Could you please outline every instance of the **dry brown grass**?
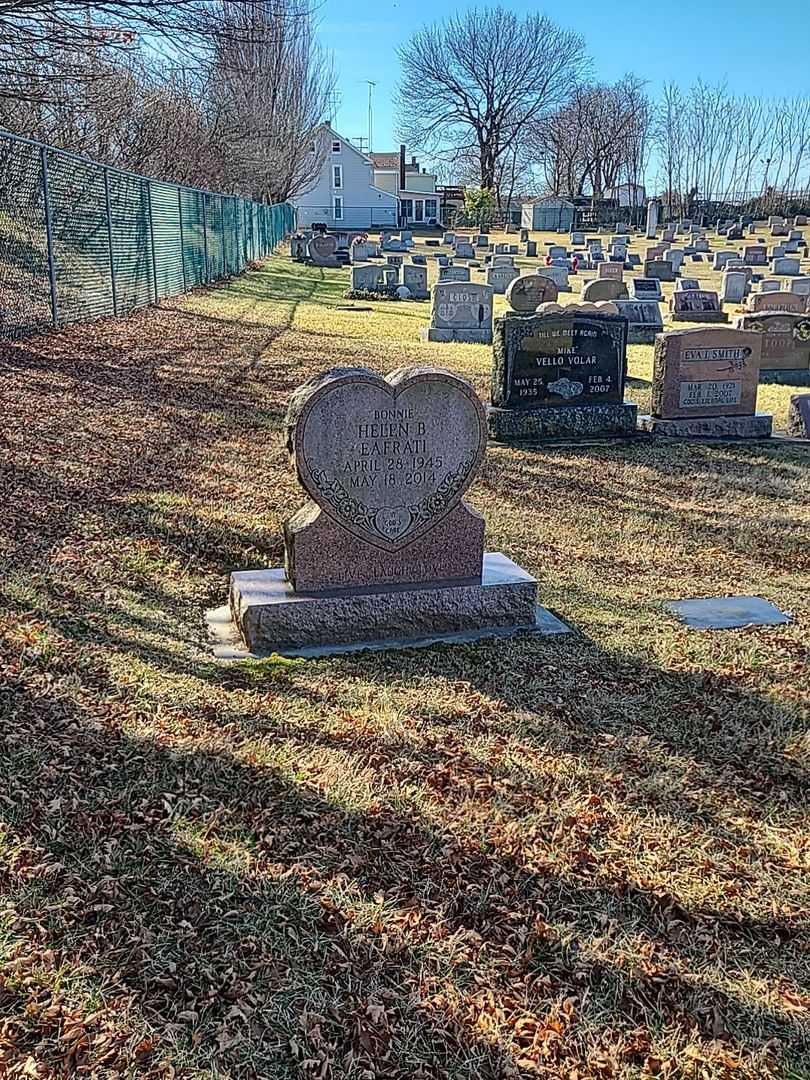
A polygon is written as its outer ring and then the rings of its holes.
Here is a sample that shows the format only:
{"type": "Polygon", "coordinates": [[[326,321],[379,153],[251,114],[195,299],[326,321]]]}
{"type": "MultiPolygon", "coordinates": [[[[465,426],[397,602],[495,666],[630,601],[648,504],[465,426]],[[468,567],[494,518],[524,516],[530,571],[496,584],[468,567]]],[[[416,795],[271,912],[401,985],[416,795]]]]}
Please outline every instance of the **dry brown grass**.
{"type": "MultiPolygon", "coordinates": [[[[303,269],[278,258],[238,282],[122,320],[71,329],[4,349],[0,645],[0,1075],[41,1077],[328,1078],[793,1078],[810,1076],[808,934],[808,620],[810,616],[810,457],[801,447],[647,443],[527,450],[492,447],[469,500],[487,514],[489,549],[504,551],[538,576],[542,600],[578,628],[579,635],[306,662],[215,665],[206,647],[203,610],[224,600],[229,570],[280,563],[280,523],[302,499],[284,458],[279,427],[289,393],[303,378],[331,364],[362,363],[384,371],[403,363],[434,361],[467,373],[486,392],[489,350],[418,344],[425,304],[374,305],[374,313],[335,312],[347,274],[303,269]],[[795,615],[793,626],[713,634],[688,633],[659,610],[664,598],[727,593],[762,594],[795,615]]],[[[633,349],[631,393],[645,394],[650,348],[633,349]]],[[[789,390],[772,388],[781,409],[789,390]]]]}

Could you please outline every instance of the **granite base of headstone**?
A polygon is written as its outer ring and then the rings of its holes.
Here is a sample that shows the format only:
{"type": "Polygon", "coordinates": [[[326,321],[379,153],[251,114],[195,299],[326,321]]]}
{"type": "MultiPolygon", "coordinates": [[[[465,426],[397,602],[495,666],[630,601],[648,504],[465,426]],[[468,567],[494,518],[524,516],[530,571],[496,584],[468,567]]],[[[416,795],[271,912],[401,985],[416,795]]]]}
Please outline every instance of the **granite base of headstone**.
{"type": "Polygon", "coordinates": [[[771,415],[755,413],[762,345],[761,336],[749,331],[697,328],[667,332],[656,337],[651,395],[651,417],[640,417],[639,428],[652,434],[680,438],[768,438],[772,433],[771,415]]]}
{"type": "Polygon", "coordinates": [[[810,440],[810,394],[791,395],[789,406],[787,426],[786,432],[789,437],[810,440]]]}
{"type": "Polygon", "coordinates": [[[537,581],[501,553],[483,553],[483,518],[462,499],[481,466],[486,446],[486,417],[480,400],[468,382],[441,368],[400,369],[384,378],[366,368],[330,370],[301,386],[290,401],[286,422],[287,442],[299,481],[311,500],[285,524],[285,569],[253,570],[231,574],[229,611],[244,646],[253,655],[320,655],[357,649],[422,645],[438,641],[469,640],[526,631],[567,632],[567,628],[537,604],[537,581]]]}
{"type": "Polygon", "coordinates": [[[510,314],[495,320],[491,400],[488,421],[490,437],[498,441],[528,443],[633,436],[637,429],[637,405],[623,402],[626,366],[627,320],[618,316],[563,311],[559,313],[530,315],[510,314]]]}

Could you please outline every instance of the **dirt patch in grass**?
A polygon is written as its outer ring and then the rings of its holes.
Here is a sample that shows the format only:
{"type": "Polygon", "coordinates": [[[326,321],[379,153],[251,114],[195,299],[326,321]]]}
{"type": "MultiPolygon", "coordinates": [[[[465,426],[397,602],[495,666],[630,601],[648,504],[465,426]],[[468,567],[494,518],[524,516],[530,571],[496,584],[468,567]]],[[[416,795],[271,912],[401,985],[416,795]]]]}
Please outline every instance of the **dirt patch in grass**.
{"type": "MultiPolygon", "coordinates": [[[[45,1077],[620,1078],[793,1078],[810,1075],[807,797],[810,581],[810,456],[799,447],[649,443],[529,450],[492,447],[469,500],[487,515],[488,549],[504,551],[539,577],[541,599],[581,631],[577,636],[301,662],[215,665],[206,648],[202,611],[224,599],[229,571],[281,563],[280,524],[302,501],[284,455],[279,424],[292,388],[327,365],[440,363],[465,373],[486,394],[489,349],[418,343],[427,305],[374,303],[362,320],[339,310],[348,272],[304,269],[277,258],[241,280],[142,312],[3,348],[0,560],[0,1075],[45,1077]],[[688,633],[659,610],[663,599],[732,593],[761,594],[795,615],[793,626],[713,634],[688,633]]],[[[631,394],[647,393],[651,348],[631,349],[631,394]]]]}

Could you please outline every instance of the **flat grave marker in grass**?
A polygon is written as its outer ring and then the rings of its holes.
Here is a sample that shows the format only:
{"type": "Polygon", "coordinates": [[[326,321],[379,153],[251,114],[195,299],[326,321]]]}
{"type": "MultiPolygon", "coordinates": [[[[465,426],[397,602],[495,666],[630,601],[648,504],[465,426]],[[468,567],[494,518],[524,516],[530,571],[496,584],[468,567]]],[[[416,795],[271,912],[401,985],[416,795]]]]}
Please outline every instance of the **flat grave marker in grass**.
{"type": "Polygon", "coordinates": [[[755,596],[734,596],[732,597],[701,598],[667,602],[664,607],[690,628],[706,630],[737,629],[753,626],[784,625],[790,623],[791,619],[771,602],[755,596]]]}

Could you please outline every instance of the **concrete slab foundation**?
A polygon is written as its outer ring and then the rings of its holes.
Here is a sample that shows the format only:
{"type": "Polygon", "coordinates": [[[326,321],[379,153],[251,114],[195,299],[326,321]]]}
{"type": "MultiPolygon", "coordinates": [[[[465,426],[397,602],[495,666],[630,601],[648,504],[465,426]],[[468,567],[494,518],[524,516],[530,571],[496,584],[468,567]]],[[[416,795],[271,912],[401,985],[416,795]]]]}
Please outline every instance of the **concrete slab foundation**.
{"type": "Polygon", "coordinates": [[[496,441],[509,443],[516,442],[533,444],[558,440],[575,440],[581,438],[634,436],[637,431],[637,405],[630,403],[614,403],[612,404],[580,406],[573,405],[557,407],[548,406],[531,409],[511,409],[492,407],[487,412],[489,437],[496,441]]]}
{"type": "Polygon", "coordinates": [[[794,386],[810,386],[810,368],[803,368],[799,369],[760,369],[759,382],[763,384],[774,384],[794,386]]]}
{"type": "Polygon", "coordinates": [[[492,331],[488,329],[451,329],[428,327],[421,327],[420,332],[420,337],[423,342],[460,343],[468,343],[488,345],[492,345],[492,331]]]}

